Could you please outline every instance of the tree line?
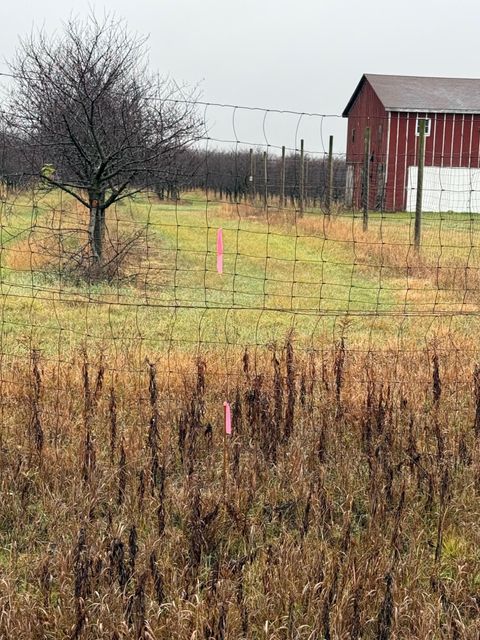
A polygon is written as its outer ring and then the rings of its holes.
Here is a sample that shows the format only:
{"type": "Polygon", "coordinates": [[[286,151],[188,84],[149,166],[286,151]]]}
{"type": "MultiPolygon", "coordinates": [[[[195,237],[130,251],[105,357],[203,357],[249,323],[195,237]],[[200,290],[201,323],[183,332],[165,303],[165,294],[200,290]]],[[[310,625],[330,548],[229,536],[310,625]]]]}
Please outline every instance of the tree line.
{"type": "MultiPolygon", "coordinates": [[[[200,190],[217,199],[235,202],[252,199],[262,201],[266,197],[270,200],[284,196],[285,206],[297,206],[300,197],[302,164],[298,153],[292,152],[286,154],[284,161],[278,153],[265,156],[261,149],[251,150],[222,150],[210,148],[207,153],[202,148],[186,147],[171,155],[169,162],[158,168],[157,172],[138,177],[130,186],[134,189],[152,189],[161,200],[179,200],[187,191],[200,190]]],[[[8,187],[23,188],[42,173],[47,174],[46,165],[41,166],[40,159],[27,153],[28,147],[23,140],[5,132],[0,132],[0,180],[8,187]]],[[[304,198],[307,206],[317,207],[324,204],[328,187],[328,160],[327,156],[313,157],[307,155],[303,162],[304,186],[304,198]]],[[[346,167],[344,159],[335,157],[333,161],[333,178],[331,198],[335,201],[341,200],[344,196],[346,167]]],[[[56,170],[52,163],[52,171],[56,170]]]]}
{"type": "MultiPolygon", "coordinates": [[[[328,186],[328,156],[315,157],[306,155],[302,163],[300,154],[295,152],[285,153],[284,157],[278,154],[266,154],[262,149],[228,150],[218,150],[210,149],[208,153],[190,150],[180,158],[176,168],[177,183],[179,192],[186,189],[199,189],[208,192],[216,198],[237,202],[253,198],[260,201],[284,197],[284,205],[296,206],[302,194],[302,183],[305,203],[312,206],[320,206],[325,202],[328,186]],[[183,170],[180,168],[184,162],[183,170]]],[[[343,158],[333,158],[333,176],[331,197],[334,201],[343,198],[346,170],[343,158]]]]}

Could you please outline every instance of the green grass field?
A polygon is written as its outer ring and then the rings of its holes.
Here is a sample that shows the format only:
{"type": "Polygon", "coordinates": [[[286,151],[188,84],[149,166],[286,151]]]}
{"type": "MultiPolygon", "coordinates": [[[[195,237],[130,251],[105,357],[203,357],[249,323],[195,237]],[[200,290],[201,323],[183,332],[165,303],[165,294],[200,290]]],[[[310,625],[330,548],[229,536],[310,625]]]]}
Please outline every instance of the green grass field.
{"type": "Polygon", "coordinates": [[[54,252],[44,252],[50,237],[84,223],[84,214],[59,193],[32,200],[27,194],[12,198],[1,206],[1,351],[13,355],[33,346],[50,355],[65,355],[80,346],[105,349],[114,344],[116,350],[162,351],[173,346],[189,351],[200,344],[205,347],[265,344],[282,340],[292,328],[298,344],[311,347],[346,333],[351,345],[386,347],[399,339],[415,342],[442,333],[462,335],[476,331],[477,293],[480,238],[480,224],[475,217],[457,214],[423,215],[423,249],[418,257],[412,246],[413,219],[409,214],[370,214],[369,230],[364,234],[360,217],[345,213],[328,219],[320,212],[308,212],[302,220],[290,212],[281,212],[272,205],[266,212],[256,207],[209,202],[200,194],[187,194],[180,203],[166,204],[144,194],[107,212],[109,230],[126,237],[136,230],[141,234],[123,279],[110,284],[83,284],[59,274],[54,252]],[[224,229],[224,274],[216,272],[216,236],[218,227],[224,229]]]}

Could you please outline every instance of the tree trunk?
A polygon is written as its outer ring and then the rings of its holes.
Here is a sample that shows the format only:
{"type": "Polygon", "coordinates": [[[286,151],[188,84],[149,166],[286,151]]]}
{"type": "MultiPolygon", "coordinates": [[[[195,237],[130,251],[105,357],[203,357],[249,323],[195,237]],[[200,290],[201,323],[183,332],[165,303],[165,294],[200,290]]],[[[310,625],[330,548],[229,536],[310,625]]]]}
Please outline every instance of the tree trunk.
{"type": "Polygon", "coordinates": [[[104,254],[105,218],[105,211],[103,207],[104,199],[104,193],[94,194],[98,197],[90,197],[90,210],[89,233],[89,243],[92,257],[95,265],[100,266],[102,265],[104,254]]]}

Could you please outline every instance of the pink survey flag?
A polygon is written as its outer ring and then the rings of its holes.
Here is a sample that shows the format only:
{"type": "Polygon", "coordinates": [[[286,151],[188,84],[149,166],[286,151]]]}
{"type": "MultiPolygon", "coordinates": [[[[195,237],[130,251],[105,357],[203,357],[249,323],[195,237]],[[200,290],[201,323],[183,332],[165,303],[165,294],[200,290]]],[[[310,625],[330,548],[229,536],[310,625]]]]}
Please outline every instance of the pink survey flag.
{"type": "Polygon", "coordinates": [[[230,405],[228,402],[224,402],[224,410],[225,428],[225,432],[227,435],[231,435],[232,431],[231,416],[231,410],[230,405]]]}
{"type": "Polygon", "coordinates": [[[220,275],[223,273],[223,235],[222,228],[219,228],[217,232],[217,271],[220,275]]]}

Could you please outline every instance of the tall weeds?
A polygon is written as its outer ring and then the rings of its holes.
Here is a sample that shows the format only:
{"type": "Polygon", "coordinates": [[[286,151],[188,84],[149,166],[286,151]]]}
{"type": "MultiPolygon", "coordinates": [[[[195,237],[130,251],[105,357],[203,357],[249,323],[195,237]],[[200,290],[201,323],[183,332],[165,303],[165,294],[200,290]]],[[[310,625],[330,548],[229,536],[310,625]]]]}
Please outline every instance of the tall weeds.
{"type": "Polygon", "coordinates": [[[146,363],[140,379],[118,370],[107,387],[108,358],[87,357],[63,375],[51,376],[50,365],[34,352],[27,366],[20,366],[15,384],[4,383],[0,486],[2,499],[0,511],[0,638],[132,638],[141,639],[340,638],[424,639],[428,637],[477,639],[480,630],[478,536],[480,374],[467,355],[451,354],[438,343],[418,354],[355,352],[343,340],[330,349],[299,352],[290,337],[282,348],[239,354],[232,393],[233,430],[226,442],[226,478],[223,472],[225,386],[215,354],[205,354],[170,378],[161,360],[146,363]],[[11,428],[28,417],[28,432],[11,428]],[[63,407],[61,423],[55,413],[59,397],[63,407]]]}

